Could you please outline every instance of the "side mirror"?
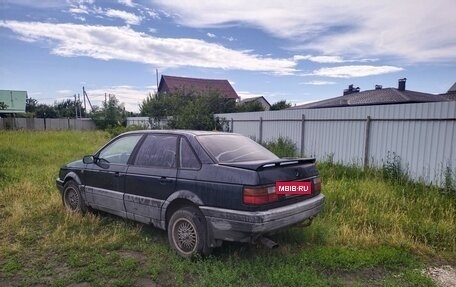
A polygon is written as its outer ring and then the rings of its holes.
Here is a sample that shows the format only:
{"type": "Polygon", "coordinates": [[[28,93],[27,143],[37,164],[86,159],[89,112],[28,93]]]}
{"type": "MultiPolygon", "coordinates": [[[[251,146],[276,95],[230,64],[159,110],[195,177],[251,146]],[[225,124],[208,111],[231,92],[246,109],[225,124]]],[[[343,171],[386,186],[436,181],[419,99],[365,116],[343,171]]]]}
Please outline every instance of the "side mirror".
{"type": "Polygon", "coordinates": [[[87,155],[83,157],[83,163],[86,164],[93,164],[94,162],[94,157],[91,155],[87,155]]]}

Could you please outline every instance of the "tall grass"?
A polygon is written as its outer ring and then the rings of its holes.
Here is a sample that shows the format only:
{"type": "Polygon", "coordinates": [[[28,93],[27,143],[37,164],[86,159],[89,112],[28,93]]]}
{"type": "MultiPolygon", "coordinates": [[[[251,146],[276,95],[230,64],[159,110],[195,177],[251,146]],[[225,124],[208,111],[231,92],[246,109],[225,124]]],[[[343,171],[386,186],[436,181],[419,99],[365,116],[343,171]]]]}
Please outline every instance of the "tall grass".
{"type": "Polygon", "coordinates": [[[93,286],[129,286],[158,284],[162,286],[350,286],[354,285],[421,286],[434,286],[432,282],[415,269],[432,260],[455,262],[456,258],[455,224],[456,202],[455,196],[441,193],[434,188],[408,182],[399,183],[385,178],[380,170],[363,171],[354,167],[346,167],[330,163],[319,164],[326,202],[325,209],[308,228],[293,228],[274,236],[281,246],[275,251],[258,246],[228,243],[214,251],[214,255],[203,260],[190,261],[180,258],[169,248],[165,232],[103,213],[89,213],[84,216],[65,212],[54,182],[60,165],[94,152],[110,138],[109,134],[101,132],[34,132],[0,131],[0,286],[11,285],[29,286],[33,285],[62,286],[86,282],[93,286]]]}
{"type": "Polygon", "coordinates": [[[443,256],[455,257],[456,252],[456,216],[456,198],[450,194],[443,193],[437,187],[427,186],[421,183],[415,183],[403,180],[400,176],[397,180],[385,179],[383,170],[370,169],[363,171],[356,167],[350,167],[328,163],[320,163],[319,167],[323,181],[323,188],[328,201],[333,203],[326,205],[324,216],[324,223],[326,227],[332,226],[336,236],[332,238],[335,244],[347,244],[366,247],[385,245],[408,248],[420,254],[433,254],[437,253],[443,256]]]}
{"type": "Polygon", "coordinates": [[[277,139],[264,142],[263,145],[265,147],[275,154],[279,157],[294,157],[298,156],[296,145],[293,143],[291,139],[282,137],[277,138],[277,139]]]}

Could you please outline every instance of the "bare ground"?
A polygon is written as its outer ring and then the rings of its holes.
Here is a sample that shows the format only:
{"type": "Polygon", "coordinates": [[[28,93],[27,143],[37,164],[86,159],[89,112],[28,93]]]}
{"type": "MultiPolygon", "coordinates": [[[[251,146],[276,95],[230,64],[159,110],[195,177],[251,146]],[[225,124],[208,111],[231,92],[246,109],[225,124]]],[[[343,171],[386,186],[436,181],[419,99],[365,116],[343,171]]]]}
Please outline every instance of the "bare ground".
{"type": "Polygon", "coordinates": [[[442,265],[444,266],[436,267],[429,267],[423,270],[423,273],[431,277],[439,286],[444,287],[456,287],[456,269],[453,267],[449,265],[442,265]]]}

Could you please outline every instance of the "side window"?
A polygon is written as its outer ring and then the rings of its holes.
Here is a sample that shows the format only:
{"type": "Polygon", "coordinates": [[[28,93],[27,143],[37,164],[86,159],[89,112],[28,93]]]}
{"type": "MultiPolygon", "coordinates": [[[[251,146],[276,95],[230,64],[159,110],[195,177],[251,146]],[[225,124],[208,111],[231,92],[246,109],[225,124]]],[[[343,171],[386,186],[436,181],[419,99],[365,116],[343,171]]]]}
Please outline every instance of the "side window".
{"type": "Polygon", "coordinates": [[[200,167],[200,162],[199,162],[197,157],[190,146],[190,145],[186,139],[182,138],[181,138],[179,151],[180,165],[181,168],[192,169],[199,169],[200,167]]]}
{"type": "Polygon", "coordinates": [[[171,135],[148,135],[140,147],[134,163],[134,165],[172,168],[176,168],[176,154],[177,136],[171,135]]]}
{"type": "Polygon", "coordinates": [[[118,139],[110,144],[106,147],[99,153],[98,157],[107,160],[109,163],[126,164],[132,152],[142,135],[128,135],[130,136],[125,136],[118,139]]]}

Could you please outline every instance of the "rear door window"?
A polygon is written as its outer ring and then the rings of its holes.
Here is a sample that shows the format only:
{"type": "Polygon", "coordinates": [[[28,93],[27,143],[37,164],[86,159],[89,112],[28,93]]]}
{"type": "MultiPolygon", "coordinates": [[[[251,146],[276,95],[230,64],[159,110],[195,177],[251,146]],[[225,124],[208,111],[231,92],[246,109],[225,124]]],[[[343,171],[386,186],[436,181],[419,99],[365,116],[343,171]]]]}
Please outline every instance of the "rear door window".
{"type": "Polygon", "coordinates": [[[176,168],[176,164],[177,136],[173,135],[163,135],[151,134],[146,137],[138,151],[136,158],[133,165],[142,166],[161,167],[168,168],[176,168]]]}

